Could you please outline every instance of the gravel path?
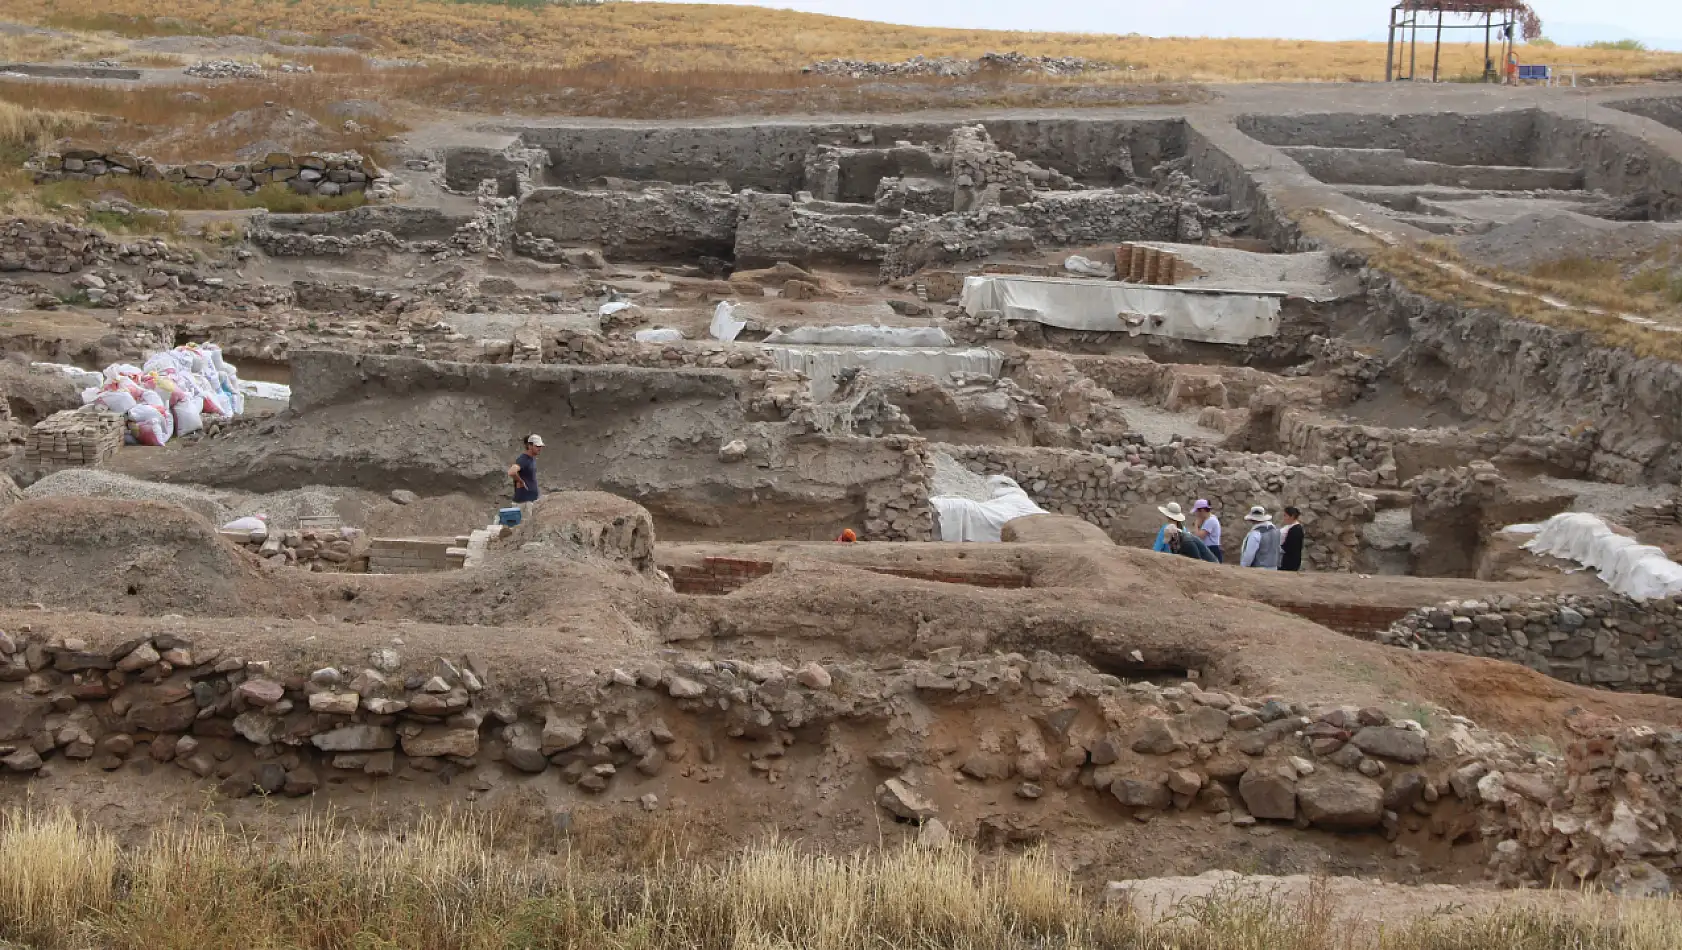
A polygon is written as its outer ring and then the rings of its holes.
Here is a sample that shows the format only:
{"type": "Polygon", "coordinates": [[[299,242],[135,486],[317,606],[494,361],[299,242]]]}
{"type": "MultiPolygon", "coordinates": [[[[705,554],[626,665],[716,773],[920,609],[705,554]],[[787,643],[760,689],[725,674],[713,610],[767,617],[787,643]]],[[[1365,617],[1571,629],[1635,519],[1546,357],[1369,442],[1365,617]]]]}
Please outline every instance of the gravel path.
{"type": "Polygon", "coordinates": [[[966,469],[950,455],[939,452],[931,452],[930,456],[933,467],[931,486],[931,495],[964,497],[977,501],[991,500],[992,495],[985,478],[966,469]]]}
{"type": "Polygon", "coordinates": [[[150,501],[173,505],[191,510],[218,526],[231,520],[221,492],[146,481],[91,469],[68,468],[47,475],[25,490],[26,499],[53,496],[85,496],[138,501],[150,501]]]}

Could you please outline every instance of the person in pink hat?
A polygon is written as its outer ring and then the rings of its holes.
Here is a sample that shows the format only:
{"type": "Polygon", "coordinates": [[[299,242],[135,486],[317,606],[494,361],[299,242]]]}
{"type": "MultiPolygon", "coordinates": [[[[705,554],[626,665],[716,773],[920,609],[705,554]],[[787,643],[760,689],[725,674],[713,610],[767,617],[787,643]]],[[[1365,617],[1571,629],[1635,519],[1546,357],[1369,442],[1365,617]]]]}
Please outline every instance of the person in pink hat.
{"type": "Polygon", "coordinates": [[[1224,551],[1222,547],[1222,529],[1218,518],[1213,514],[1210,502],[1206,499],[1199,499],[1194,503],[1192,519],[1196,525],[1195,532],[1215,556],[1218,562],[1224,563],[1224,551]]]}

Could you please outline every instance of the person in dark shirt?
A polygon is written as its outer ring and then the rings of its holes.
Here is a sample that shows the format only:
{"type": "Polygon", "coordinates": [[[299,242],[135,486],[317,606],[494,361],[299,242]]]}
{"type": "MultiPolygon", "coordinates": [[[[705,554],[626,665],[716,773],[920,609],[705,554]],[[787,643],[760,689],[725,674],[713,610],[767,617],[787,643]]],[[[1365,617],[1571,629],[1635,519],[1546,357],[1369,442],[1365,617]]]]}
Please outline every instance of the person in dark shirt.
{"type": "Polygon", "coordinates": [[[543,441],[539,435],[533,434],[525,441],[525,450],[508,469],[508,474],[514,485],[513,501],[517,504],[535,502],[540,497],[535,461],[544,446],[543,441]]]}
{"type": "Polygon", "coordinates": [[[1278,570],[1297,572],[1301,570],[1304,541],[1304,527],[1299,523],[1300,510],[1294,506],[1284,507],[1282,549],[1282,556],[1278,570]]]}

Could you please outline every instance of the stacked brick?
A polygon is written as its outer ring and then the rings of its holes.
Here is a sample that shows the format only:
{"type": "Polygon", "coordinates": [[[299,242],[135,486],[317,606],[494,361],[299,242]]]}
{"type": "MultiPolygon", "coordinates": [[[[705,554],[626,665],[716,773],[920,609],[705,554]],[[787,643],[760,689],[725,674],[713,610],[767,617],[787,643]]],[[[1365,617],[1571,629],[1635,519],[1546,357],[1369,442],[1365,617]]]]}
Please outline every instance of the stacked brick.
{"type": "Polygon", "coordinates": [[[1174,253],[1153,248],[1131,244],[1123,244],[1117,247],[1115,254],[1116,279],[1124,282],[1154,285],[1172,285],[1178,282],[1180,263],[1179,258],[1174,253]]]}
{"type": "Polygon", "coordinates": [[[124,420],[122,416],[97,409],[85,408],[58,412],[39,423],[30,430],[25,443],[25,460],[31,463],[60,466],[97,466],[118,450],[124,442],[124,420]]]}
{"type": "Polygon", "coordinates": [[[429,573],[463,568],[467,552],[468,538],[451,539],[375,539],[368,551],[368,572],[376,574],[396,574],[429,573]]]}

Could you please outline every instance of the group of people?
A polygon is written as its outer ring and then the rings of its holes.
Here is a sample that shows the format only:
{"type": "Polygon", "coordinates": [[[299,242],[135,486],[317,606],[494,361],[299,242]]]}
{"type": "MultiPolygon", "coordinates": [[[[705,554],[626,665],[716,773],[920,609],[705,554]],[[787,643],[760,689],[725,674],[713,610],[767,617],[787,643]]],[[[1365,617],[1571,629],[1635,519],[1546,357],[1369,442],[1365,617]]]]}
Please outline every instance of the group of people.
{"type": "MultiPolygon", "coordinates": [[[[1251,526],[1243,541],[1239,559],[1239,566],[1293,572],[1301,570],[1304,537],[1299,508],[1288,506],[1283,509],[1283,526],[1274,524],[1272,514],[1258,504],[1244,518],[1251,526]]],[[[1209,501],[1199,498],[1192,507],[1191,526],[1187,525],[1188,517],[1178,502],[1170,502],[1157,509],[1168,519],[1159,530],[1152,549],[1215,563],[1226,563],[1222,526],[1209,501]]]]}

